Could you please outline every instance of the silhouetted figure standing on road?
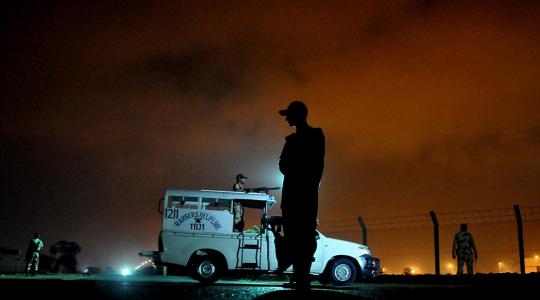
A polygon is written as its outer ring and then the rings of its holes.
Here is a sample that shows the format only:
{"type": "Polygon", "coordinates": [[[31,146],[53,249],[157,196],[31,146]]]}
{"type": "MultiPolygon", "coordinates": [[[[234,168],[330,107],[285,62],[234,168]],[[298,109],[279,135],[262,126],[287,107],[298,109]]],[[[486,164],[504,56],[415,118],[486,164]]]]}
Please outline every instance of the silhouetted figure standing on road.
{"type": "Polygon", "coordinates": [[[26,273],[27,277],[30,273],[34,277],[37,272],[39,267],[39,263],[40,253],[44,246],[39,233],[35,233],[34,238],[29,241],[26,257],[27,264],[26,267],[26,273]]]}
{"type": "Polygon", "coordinates": [[[311,282],[309,277],[311,265],[316,248],[316,235],[318,204],[318,191],[324,168],[325,142],[323,131],[319,128],[314,128],[308,125],[307,121],[308,109],[302,101],[294,101],[284,110],[280,110],[279,114],[285,117],[289,125],[296,128],[296,132],[286,137],[286,141],[279,160],[279,168],[284,176],[281,205],[283,220],[283,228],[286,248],[290,256],[294,269],[294,279],[298,290],[308,290],[311,282]]]}
{"type": "Polygon", "coordinates": [[[472,234],[467,231],[467,224],[461,224],[459,232],[455,235],[452,248],[452,258],[455,259],[457,255],[458,262],[457,275],[463,275],[463,267],[465,262],[467,268],[467,274],[473,274],[473,266],[474,262],[478,257],[477,251],[472,234]]]}

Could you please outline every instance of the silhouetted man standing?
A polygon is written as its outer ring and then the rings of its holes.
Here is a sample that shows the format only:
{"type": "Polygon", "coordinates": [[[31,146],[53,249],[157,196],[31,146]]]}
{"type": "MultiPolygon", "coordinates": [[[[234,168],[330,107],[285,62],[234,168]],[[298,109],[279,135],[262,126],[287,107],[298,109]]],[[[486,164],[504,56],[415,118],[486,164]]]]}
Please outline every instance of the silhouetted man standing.
{"type": "Polygon", "coordinates": [[[280,110],[279,114],[285,117],[289,125],[296,128],[296,132],[286,137],[286,141],[280,157],[279,168],[284,176],[281,205],[286,248],[288,249],[294,268],[294,278],[296,282],[296,290],[308,290],[310,283],[309,275],[312,261],[316,248],[316,235],[318,204],[318,191],[324,168],[325,142],[324,134],[320,128],[313,128],[307,124],[308,109],[302,101],[294,101],[284,110],[280,110]]]}
{"type": "Polygon", "coordinates": [[[460,231],[455,235],[452,248],[452,258],[455,259],[457,255],[458,263],[457,275],[462,275],[463,271],[464,263],[467,265],[467,274],[473,274],[473,266],[474,260],[478,259],[478,253],[472,236],[467,230],[467,224],[460,224],[460,231]]]}
{"type": "Polygon", "coordinates": [[[30,273],[34,277],[37,272],[39,267],[39,263],[40,253],[44,246],[39,233],[35,233],[33,239],[29,241],[26,258],[27,262],[26,269],[26,273],[27,277],[30,273]]]}

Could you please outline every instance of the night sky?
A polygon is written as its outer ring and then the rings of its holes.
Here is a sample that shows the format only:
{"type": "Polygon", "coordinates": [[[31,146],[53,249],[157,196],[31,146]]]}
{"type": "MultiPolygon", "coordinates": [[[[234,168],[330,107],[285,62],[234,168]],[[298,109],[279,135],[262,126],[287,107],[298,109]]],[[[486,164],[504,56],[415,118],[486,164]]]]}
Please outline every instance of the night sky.
{"type": "MultiPolygon", "coordinates": [[[[308,122],[326,132],[326,166],[319,197],[319,219],[323,221],[425,214],[430,211],[462,211],[510,207],[514,204],[540,206],[540,1],[462,1],[366,1],[263,1],[170,1],[102,1],[13,1],[0,7],[0,123],[0,246],[23,249],[34,231],[40,231],[47,247],[59,240],[77,241],[82,247],[79,266],[135,264],[138,251],[156,249],[161,217],[156,210],[166,188],[231,190],[237,172],[249,176],[247,186],[280,186],[282,178],[276,164],[286,136],[293,131],[276,111],[301,98],[309,108],[308,122]]],[[[412,252],[398,246],[372,232],[373,252],[412,252]]],[[[540,250],[538,231],[528,231],[526,241],[540,250]]],[[[480,253],[494,247],[516,248],[487,243],[478,246],[480,253]]],[[[428,231],[425,253],[432,248],[428,231]]],[[[271,213],[281,214],[278,205],[271,213]]],[[[399,261],[394,270],[408,262],[399,261]]]]}

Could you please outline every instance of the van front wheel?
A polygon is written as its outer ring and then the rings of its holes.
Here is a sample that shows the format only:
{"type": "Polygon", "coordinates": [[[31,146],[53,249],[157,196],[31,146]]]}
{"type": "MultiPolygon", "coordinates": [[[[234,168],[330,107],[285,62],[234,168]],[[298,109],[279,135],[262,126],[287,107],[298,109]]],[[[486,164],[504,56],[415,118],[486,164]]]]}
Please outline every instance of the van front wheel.
{"type": "Polygon", "coordinates": [[[192,266],[192,272],[196,280],[204,284],[209,284],[213,283],[218,280],[221,275],[222,271],[222,266],[218,260],[214,257],[207,255],[209,256],[201,256],[196,258],[192,266]]]}
{"type": "Polygon", "coordinates": [[[355,281],[357,272],[356,268],[353,262],[346,258],[339,258],[334,260],[329,271],[329,277],[331,282],[336,285],[350,285],[355,281]]]}

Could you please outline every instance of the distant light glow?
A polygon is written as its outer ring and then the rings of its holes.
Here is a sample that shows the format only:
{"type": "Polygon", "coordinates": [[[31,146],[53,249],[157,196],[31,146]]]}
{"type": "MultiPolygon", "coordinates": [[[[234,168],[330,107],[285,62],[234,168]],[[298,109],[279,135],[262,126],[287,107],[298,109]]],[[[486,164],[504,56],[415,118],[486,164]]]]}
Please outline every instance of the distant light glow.
{"type": "Polygon", "coordinates": [[[281,187],[283,183],[284,176],[278,171],[277,170],[274,174],[273,183],[272,181],[272,186],[279,187],[281,187]]]}
{"type": "Polygon", "coordinates": [[[502,271],[503,263],[502,262],[498,262],[498,272],[501,273],[502,271]]]}
{"type": "Polygon", "coordinates": [[[404,274],[409,275],[414,275],[418,273],[419,273],[419,271],[416,267],[412,266],[411,266],[404,268],[404,274]]]}
{"type": "Polygon", "coordinates": [[[132,274],[131,271],[131,269],[127,267],[123,268],[122,267],[120,274],[123,276],[127,276],[132,274]]]}

